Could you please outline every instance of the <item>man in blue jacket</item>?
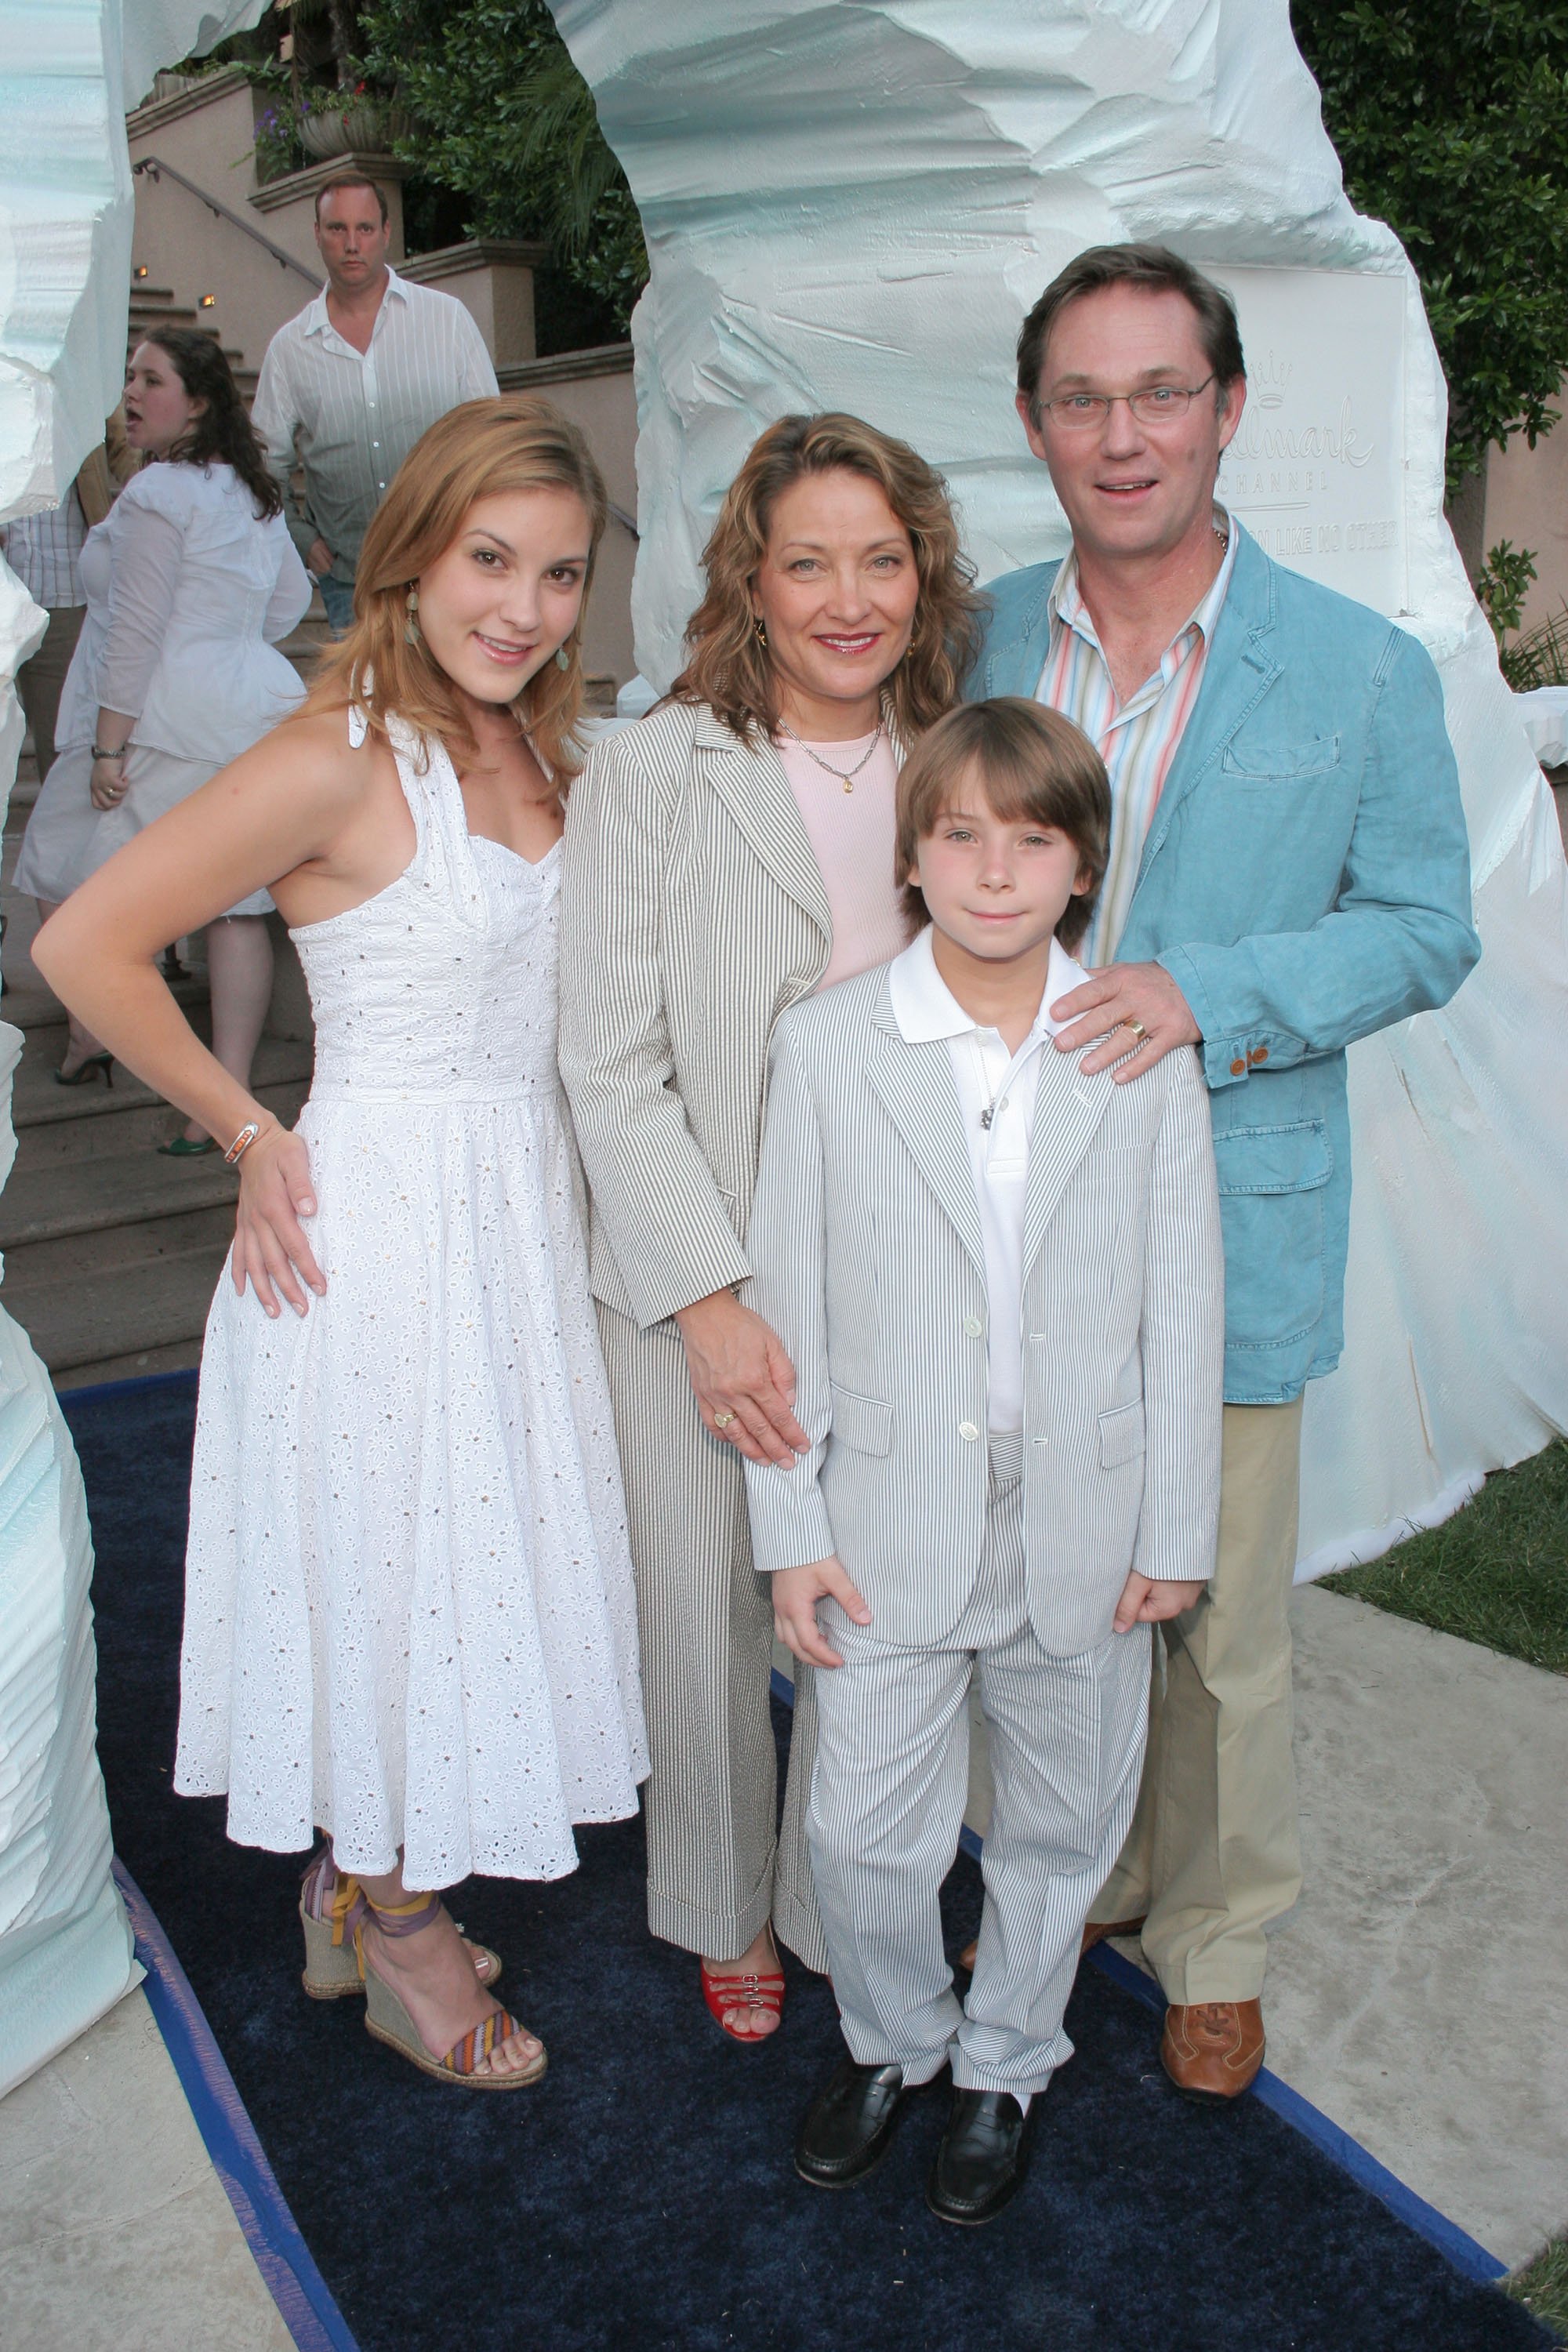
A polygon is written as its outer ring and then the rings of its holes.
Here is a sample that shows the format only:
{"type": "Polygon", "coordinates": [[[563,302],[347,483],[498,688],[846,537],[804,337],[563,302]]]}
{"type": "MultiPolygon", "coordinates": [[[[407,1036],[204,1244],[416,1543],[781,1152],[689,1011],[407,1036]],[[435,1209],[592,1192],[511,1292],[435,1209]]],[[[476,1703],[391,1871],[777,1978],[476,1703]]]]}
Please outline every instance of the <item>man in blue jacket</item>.
{"type": "Polygon", "coordinates": [[[1226,1265],[1226,1372],[1221,1532],[1216,1571],[1205,1599],[1168,1627],[1139,1813],[1084,1938],[1138,1931],[1169,2002],[1161,2056],[1173,2083],[1194,2098],[1225,2101],[1247,2089],[1262,2062],[1266,1926],[1290,1907],[1300,1889],[1287,1602],[1296,1560],[1301,1393],[1340,1358],[1351,1176],[1345,1050],[1350,1042],[1450,998],[1476,960],[1467,837],[1437,674],[1417,641],[1373,612],[1275,564],[1215,500],[1220,456],[1238,425],[1247,385],[1230,298],[1166,247],[1122,244],[1083,252],[1046,289],[1019,334],[1017,407],[1033,453],[1046,464],[1074,536],[1069,556],[991,583],[992,616],[969,692],[1042,698],[1082,725],[1107,761],[1114,800],[1110,865],[1083,960],[1096,975],[1051,1009],[1071,1024],[1055,1042],[1079,1052],[1120,1024],[1083,1066],[1100,1067],[1138,1044],[1117,1075],[1131,1084],[1171,1050],[1197,1047],[1210,1092],[1226,1265]]]}

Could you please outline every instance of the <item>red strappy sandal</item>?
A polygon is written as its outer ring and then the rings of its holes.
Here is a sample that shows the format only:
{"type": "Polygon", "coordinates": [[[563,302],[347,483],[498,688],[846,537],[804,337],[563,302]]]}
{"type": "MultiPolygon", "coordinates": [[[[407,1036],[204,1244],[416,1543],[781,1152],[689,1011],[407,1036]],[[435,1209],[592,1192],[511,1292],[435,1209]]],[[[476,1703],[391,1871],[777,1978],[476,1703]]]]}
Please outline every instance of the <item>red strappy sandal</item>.
{"type": "Polygon", "coordinates": [[[728,2022],[725,2012],[739,2008],[763,2008],[781,2019],[786,1981],[782,1973],[717,1974],[710,1972],[705,1959],[699,1959],[703,1997],[712,2017],[725,2033],[741,2043],[755,2043],[773,2039],[773,2032],[739,2031],[728,2022]]]}

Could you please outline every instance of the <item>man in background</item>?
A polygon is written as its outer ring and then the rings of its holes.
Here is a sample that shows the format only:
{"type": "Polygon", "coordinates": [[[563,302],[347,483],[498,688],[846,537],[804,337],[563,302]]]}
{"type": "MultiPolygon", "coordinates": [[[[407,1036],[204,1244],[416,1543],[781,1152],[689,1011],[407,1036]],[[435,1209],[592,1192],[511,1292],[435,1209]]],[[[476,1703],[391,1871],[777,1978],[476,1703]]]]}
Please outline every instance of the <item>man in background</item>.
{"type": "Polygon", "coordinates": [[[342,635],[352,620],[354,573],[365,530],[400,463],[426,429],[455,405],[498,392],[493,366],[479,329],[465,306],[447,295],[400,278],[387,264],[390,227],[385,195],[373,184],[347,175],[326,183],[316,196],[315,238],[329,281],[320,295],[273,337],[263,358],[252,419],[268,447],[268,464],[281,486],[289,530],[306,567],[316,577],[333,634],[342,635]],[[304,471],[303,500],[294,494],[296,465],[304,471]]]}
{"type": "Polygon", "coordinates": [[[118,487],[104,445],[91,452],[62,500],[44,513],[16,518],[0,527],[0,551],[34,602],[48,613],[48,625],[42,643],[16,672],[16,688],[33,739],[39,782],[46,776],[55,756],[55,730],[64,682],[82,626],[87,599],[79,571],[79,556],[88,530],[107,516],[118,487]]]}

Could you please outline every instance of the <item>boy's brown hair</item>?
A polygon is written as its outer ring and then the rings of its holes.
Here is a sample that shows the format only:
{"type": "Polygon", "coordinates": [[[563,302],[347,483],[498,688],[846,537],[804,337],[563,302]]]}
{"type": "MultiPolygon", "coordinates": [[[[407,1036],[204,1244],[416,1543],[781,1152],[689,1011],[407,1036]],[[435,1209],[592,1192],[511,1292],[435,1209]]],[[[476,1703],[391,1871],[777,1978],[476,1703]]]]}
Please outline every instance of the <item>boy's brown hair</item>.
{"type": "Polygon", "coordinates": [[[924,733],[902,770],[898,782],[895,878],[900,883],[911,935],[931,920],[922,894],[910,877],[920,841],[933,833],[962,774],[976,774],[993,814],[1004,822],[1030,823],[1059,831],[1074,843],[1090,884],[1071,898],[1056,929],[1058,940],[1070,951],[1088,929],[1107,866],[1110,825],[1110,793],[1105,766],[1083,731],[1056,710],[1022,698],[1007,697],[960,705],[924,733]]]}

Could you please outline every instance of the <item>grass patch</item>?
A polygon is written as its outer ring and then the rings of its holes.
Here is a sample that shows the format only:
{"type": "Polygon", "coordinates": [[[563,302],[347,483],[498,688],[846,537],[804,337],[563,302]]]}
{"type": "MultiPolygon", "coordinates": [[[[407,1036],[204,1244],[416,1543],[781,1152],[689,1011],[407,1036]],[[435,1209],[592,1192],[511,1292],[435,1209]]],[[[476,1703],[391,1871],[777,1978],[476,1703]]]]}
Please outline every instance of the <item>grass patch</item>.
{"type": "Polygon", "coordinates": [[[1558,2343],[1568,2344],[1568,2238],[1551,2242],[1530,2265],[1503,2283],[1507,2293],[1524,2304],[1541,2322],[1552,2331],[1558,2343]]]}
{"type": "MultiPolygon", "coordinates": [[[[1473,1501],[1441,1526],[1411,1538],[1370,1565],[1322,1580],[1328,1589],[1353,1595],[1390,1612],[1560,1674],[1568,1675],[1568,1441],[1560,1439],[1513,1469],[1491,1475],[1473,1501]]],[[[1557,2248],[1565,2284],[1568,2294],[1568,2252],[1557,2248]]]]}

